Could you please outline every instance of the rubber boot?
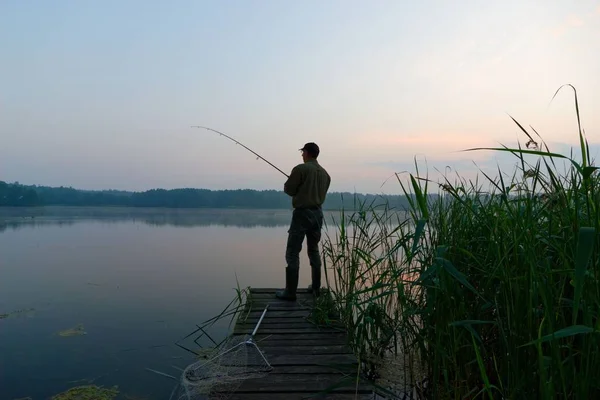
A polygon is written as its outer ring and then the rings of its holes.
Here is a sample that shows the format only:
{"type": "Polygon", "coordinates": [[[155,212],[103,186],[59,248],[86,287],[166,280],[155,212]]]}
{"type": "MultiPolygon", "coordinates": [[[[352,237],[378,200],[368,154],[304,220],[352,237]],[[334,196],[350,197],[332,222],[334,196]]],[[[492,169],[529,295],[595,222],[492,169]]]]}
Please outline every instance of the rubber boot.
{"type": "Polygon", "coordinates": [[[296,301],[296,293],[298,284],[299,276],[299,269],[292,269],[286,266],[286,288],[282,291],[276,291],[276,297],[283,300],[296,301]]]}
{"type": "Polygon", "coordinates": [[[312,284],[308,286],[308,292],[313,294],[316,298],[320,296],[320,290],[321,272],[320,267],[312,267],[311,270],[312,284]]]}

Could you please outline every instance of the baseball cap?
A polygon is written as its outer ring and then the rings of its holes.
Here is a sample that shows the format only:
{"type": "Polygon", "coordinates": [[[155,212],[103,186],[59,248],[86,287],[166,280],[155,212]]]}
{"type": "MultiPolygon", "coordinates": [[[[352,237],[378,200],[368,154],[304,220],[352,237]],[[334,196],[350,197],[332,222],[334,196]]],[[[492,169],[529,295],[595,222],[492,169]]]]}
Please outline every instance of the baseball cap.
{"type": "Polygon", "coordinates": [[[315,158],[319,155],[320,150],[318,145],[317,144],[313,142],[309,142],[304,145],[300,150],[303,151],[301,150],[307,151],[308,154],[315,158]]]}

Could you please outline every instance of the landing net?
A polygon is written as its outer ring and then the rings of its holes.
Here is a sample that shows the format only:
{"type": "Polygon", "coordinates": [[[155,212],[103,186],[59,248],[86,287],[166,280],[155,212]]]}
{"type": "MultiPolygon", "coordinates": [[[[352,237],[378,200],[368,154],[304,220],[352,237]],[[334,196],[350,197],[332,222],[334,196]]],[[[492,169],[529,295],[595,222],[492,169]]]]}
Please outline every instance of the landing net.
{"type": "Polygon", "coordinates": [[[199,361],[188,366],[182,374],[179,400],[226,399],[239,388],[246,379],[259,379],[265,376],[271,371],[272,367],[254,340],[256,332],[267,310],[266,307],[252,335],[231,336],[205,360],[199,361]]]}

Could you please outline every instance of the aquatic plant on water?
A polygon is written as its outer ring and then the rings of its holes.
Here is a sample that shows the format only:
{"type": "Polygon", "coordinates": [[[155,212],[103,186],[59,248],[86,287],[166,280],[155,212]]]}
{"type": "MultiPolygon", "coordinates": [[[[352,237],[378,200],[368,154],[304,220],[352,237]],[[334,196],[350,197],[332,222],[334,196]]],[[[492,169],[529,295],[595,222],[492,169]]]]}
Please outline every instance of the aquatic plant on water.
{"type": "Polygon", "coordinates": [[[84,328],[83,324],[79,324],[73,328],[71,328],[58,332],[58,335],[62,337],[68,337],[86,335],[87,333],[84,328]]]}
{"type": "Polygon", "coordinates": [[[0,313],[0,320],[9,318],[13,317],[24,316],[31,317],[33,316],[35,312],[35,308],[29,308],[27,309],[22,309],[13,311],[6,313],[0,313]]]}
{"type": "Polygon", "coordinates": [[[85,386],[77,386],[59,394],[53,396],[50,400],[114,400],[119,393],[117,386],[110,388],[105,388],[94,385],[87,385],[85,386]]]}
{"type": "Polygon", "coordinates": [[[500,170],[495,178],[481,170],[484,179],[469,181],[460,177],[434,182],[417,169],[414,174],[396,176],[411,205],[407,212],[362,204],[358,211],[334,221],[335,234],[327,236],[323,244],[329,287],[335,298],[335,305],[350,335],[350,343],[361,361],[363,373],[379,382],[388,359],[401,359],[402,375],[391,379],[405,390],[416,390],[424,398],[448,399],[501,398],[600,398],[600,211],[600,180],[580,122],[579,105],[575,91],[575,108],[578,127],[580,156],[553,153],[533,128],[528,130],[514,120],[528,142],[515,148],[473,149],[468,151],[494,151],[513,154],[517,166],[512,173],[500,170]]]}

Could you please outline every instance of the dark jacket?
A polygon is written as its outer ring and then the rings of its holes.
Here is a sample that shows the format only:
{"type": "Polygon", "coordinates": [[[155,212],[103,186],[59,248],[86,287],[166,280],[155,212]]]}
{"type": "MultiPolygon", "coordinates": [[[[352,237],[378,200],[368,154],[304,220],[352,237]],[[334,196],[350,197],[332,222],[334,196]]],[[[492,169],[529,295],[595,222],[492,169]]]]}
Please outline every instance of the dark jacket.
{"type": "Polygon", "coordinates": [[[294,167],[288,179],[284,185],[284,192],[292,197],[292,204],[294,208],[306,208],[321,207],[324,201],[331,182],[331,178],[325,169],[314,159],[305,162],[294,167]]]}

